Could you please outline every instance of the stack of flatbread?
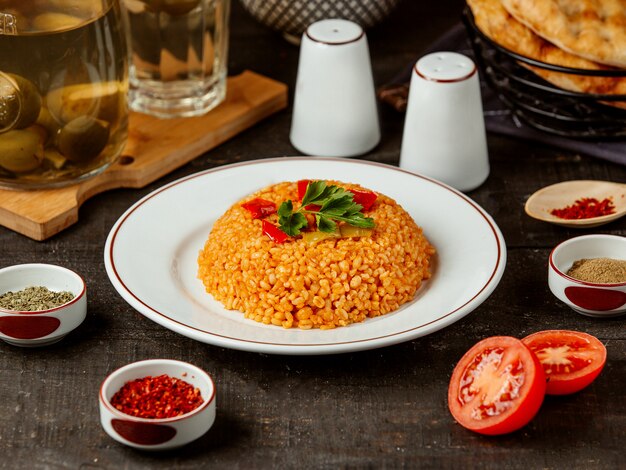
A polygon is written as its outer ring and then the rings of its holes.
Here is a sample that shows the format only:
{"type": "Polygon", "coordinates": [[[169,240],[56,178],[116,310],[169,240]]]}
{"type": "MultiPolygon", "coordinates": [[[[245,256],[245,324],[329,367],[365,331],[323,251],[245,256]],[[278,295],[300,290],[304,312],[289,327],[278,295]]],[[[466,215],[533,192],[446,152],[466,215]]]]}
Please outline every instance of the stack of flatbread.
{"type": "MultiPolygon", "coordinates": [[[[554,65],[583,69],[599,70],[626,69],[626,0],[467,0],[478,28],[488,37],[505,48],[524,56],[554,65]]],[[[626,94],[626,77],[597,77],[556,72],[523,64],[545,80],[559,87],[572,91],[597,94],[626,94]]],[[[610,105],[626,109],[626,101],[605,101],[610,105]]]]}

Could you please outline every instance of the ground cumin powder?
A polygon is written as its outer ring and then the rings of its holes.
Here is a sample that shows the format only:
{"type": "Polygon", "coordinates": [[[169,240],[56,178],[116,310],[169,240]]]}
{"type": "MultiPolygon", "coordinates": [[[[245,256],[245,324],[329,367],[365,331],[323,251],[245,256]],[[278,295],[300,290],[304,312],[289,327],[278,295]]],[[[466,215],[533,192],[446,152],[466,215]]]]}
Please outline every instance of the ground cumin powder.
{"type": "Polygon", "coordinates": [[[567,275],[579,280],[594,283],[606,283],[606,284],[626,282],[626,260],[620,260],[608,258],[593,258],[589,259],[581,259],[574,262],[571,268],[567,271],[567,275]]]}

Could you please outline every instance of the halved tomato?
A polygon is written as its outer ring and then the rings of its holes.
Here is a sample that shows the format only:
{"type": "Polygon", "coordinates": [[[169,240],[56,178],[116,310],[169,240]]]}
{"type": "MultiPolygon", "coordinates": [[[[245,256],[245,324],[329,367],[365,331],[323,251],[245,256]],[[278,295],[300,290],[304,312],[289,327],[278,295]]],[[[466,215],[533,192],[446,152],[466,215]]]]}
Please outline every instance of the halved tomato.
{"type": "Polygon", "coordinates": [[[606,361],[607,352],[605,346],[595,337],[586,333],[566,330],[547,330],[531,334],[522,340],[538,358],[542,365],[546,375],[547,383],[546,394],[561,395],[574,393],[581,390],[587,386],[599,375],[606,361]]]}
{"type": "Polygon", "coordinates": [[[519,339],[506,336],[497,336],[484,339],[472,347],[461,359],[454,369],[450,382],[448,393],[448,404],[450,411],[457,422],[466,428],[479,433],[489,435],[505,434],[519,429],[528,423],[538,411],[543,401],[546,386],[544,372],[537,358],[519,339]]]}

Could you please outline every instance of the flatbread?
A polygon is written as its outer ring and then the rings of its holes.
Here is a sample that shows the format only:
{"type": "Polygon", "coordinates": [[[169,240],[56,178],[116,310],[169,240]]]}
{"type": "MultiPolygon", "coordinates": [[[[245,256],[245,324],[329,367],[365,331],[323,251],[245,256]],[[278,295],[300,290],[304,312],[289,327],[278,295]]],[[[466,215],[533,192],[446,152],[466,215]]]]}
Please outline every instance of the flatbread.
{"type": "Polygon", "coordinates": [[[603,64],[626,68],[626,0],[501,0],[502,4],[511,15],[538,35],[564,50],[578,56],[603,64]]]}
{"type": "MultiPolygon", "coordinates": [[[[611,67],[596,63],[566,52],[538,36],[534,32],[512,17],[498,0],[466,0],[472,11],[477,27],[488,37],[505,48],[524,56],[550,64],[583,69],[598,70],[611,70],[611,67]]],[[[596,77],[556,72],[547,70],[520,63],[550,83],[564,89],[577,92],[599,94],[626,94],[626,77],[596,77]]],[[[610,105],[621,108],[626,109],[626,102],[604,102],[610,105]]]]}

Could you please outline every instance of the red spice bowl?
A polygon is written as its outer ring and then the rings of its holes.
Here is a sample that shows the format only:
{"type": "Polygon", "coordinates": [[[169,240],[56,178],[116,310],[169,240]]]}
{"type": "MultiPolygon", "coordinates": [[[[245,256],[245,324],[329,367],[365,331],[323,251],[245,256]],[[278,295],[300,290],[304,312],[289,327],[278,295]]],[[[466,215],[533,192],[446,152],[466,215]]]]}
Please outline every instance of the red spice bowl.
{"type": "Polygon", "coordinates": [[[619,236],[595,234],[576,237],[565,241],[555,247],[549,256],[548,269],[548,276],[549,288],[556,297],[577,312],[591,317],[614,317],[626,313],[626,282],[608,283],[582,281],[567,274],[575,261],[583,259],[604,258],[616,260],[626,260],[626,238],[619,236]]]}
{"type": "Polygon", "coordinates": [[[16,293],[32,287],[44,287],[55,293],[66,291],[73,295],[72,299],[60,305],[40,310],[30,311],[15,309],[0,308],[0,339],[15,346],[30,347],[44,346],[58,342],[83,322],[86,316],[87,306],[86,284],[78,274],[64,267],[48,264],[33,263],[10,266],[0,269],[0,296],[8,295],[9,292],[16,293]]]}
{"type": "Polygon", "coordinates": [[[199,438],[209,430],[215,421],[216,411],[216,391],[212,378],[205,372],[196,366],[180,361],[164,359],[150,359],[129,364],[113,372],[105,379],[100,388],[99,399],[100,417],[101,423],[106,433],[118,442],[138,449],[151,450],[165,450],[180,447],[199,438]]]}
{"type": "Polygon", "coordinates": [[[525,210],[528,215],[536,219],[555,224],[572,228],[589,228],[599,226],[613,221],[626,214],[626,185],[607,181],[591,180],[572,180],[545,187],[539,190],[530,196],[525,205],[525,210]]]}

